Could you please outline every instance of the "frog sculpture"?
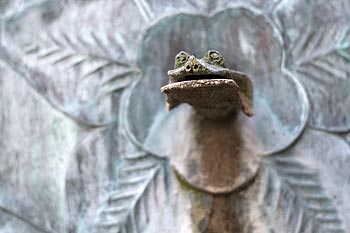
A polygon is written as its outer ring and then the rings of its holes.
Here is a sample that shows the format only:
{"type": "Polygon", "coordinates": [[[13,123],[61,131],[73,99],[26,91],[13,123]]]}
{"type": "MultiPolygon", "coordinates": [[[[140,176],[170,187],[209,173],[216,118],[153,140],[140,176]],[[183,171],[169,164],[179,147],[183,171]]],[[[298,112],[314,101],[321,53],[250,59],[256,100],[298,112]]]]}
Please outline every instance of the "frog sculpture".
{"type": "Polygon", "coordinates": [[[253,115],[253,85],[251,80],[246,74],[236,71],[228,69],[225,64],[225,60],[219,52],[214,50],[209,50],[202,59],[198,59],[194,56],[182,51],[176,55],[174,69],[168,71],[169,79],[169,83],[161,88],[161,91],[167,95],[167,107],[169,111],[182,103],[187,103],[193,106],[199,112],[210,118],[215,118],[226,117],[238,111],[239,109],[249,117],[253,115]]]}

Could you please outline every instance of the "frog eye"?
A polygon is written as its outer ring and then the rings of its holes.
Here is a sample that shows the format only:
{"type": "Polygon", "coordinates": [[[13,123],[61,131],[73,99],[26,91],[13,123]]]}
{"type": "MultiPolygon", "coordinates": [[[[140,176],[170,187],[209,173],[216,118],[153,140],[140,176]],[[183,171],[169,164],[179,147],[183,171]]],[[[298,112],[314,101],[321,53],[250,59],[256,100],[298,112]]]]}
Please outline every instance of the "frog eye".
{"type": "Polygon", "coordinates": [[[188,59],[189,55],[190,54],[185,53],[187,52],[182,51],[176,55],[175,60],[175,67],[177,68],[184,64],[188,59]]]}
{"type": "Polygon", "coordinates": [[[206,56],[209,58],[209,62],[213,64],[219,65],[223,67],[225,67],[225,61],[221,54],[218,52],[214,50],[210,50],[208,51],[206,56]]]}
{"type": "Polygon", "coordinates": [[[209,55],[212,61],[213,60],[218,60],[219,59],[219,55],[218,52],[214,51],[210,51],[209,55]]]}
{"type": "Polygon", "coordinates": [[[209,52],[209,56],[212,61],[217,61],[221,59],[222,59],[222,57],[220,53],[216,51],[212,50],[210,51],[209,52]]]}

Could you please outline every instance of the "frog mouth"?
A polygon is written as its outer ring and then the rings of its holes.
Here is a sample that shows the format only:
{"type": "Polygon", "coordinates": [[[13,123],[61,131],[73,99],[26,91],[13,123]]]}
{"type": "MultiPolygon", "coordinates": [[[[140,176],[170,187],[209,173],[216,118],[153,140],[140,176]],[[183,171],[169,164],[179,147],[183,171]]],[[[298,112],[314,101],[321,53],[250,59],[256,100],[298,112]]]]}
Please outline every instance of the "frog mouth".
{"type": "Polygon", "coordinates": [[[168,84],[162,87],[161,90],[167,96],[167,109],[170,110],[182,103],[188,103],[200,112],[211,118],[216,118],[225,116],[232,112],[232,109],[240,106],[238,92],[239,88],[235,81],[222,76],[211,75],[205,76],[194,75],[190,76],[184,76],[185,81],[180,81],[168,84]]]}
{"type": "Polygon", "coordinates": [[[247,116],[251,116],[253,114],[252,107],[252,98],[244,93],[244,82],[241,81],[248,78],[246,75],[239,72],[228,70],[223,70],[218,72],[212,72],[211,74],[189,73],[178,75],[172,71],[168,71],[169,79],[169,83],[160,89],[162,93],[166,94],[167,108],[169,111],[182,103],[186,103],[192,106],[198,111],[211,118],[218,118],[227,116],[238,109],[242,110],[247,116]]]}
{"type": "Polygon", "coordinates": [[[228,89],[231,91],[237,91],[239,88],[237,84],[234,80],[222,77],[201,78],[195,77],[195,79],[186,79],[183,81],[179,81],[165,85],[160,89],[162,93],[178,96],[179,99],[183,99],[181,95],[188,93],[190,95],[194,95],[198,92],[204,92],[217,91],[221,90],[224,91],[228,89]]]}
{"type": "Polygon", "coordinates": [[[207,80],[220,79],[233,80],[231,79],[221,75],[211,74],[204,74],[202,75],[187,75],[180,77],[176,79],[175,83],[178,82],[188,81],[203,80],[207,80]]]}

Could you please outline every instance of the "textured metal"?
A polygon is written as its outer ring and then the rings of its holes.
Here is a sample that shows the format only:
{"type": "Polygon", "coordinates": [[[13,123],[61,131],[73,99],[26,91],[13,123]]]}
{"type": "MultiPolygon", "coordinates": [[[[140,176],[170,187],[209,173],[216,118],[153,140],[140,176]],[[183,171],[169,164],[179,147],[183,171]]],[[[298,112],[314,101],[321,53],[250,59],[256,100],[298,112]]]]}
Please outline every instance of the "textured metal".
{"type": "Polygon", "coordinates": [[[226,0],[208,1],[185,0],[173,1],[145,0],[126,1],[100,0],[91,1],[65,0],[0,1],[0,232],[80,232],[190,232],[254,232],[258,233],[277,232],[350,232],[349,182],[350,140],[350,2],[346,0],[333,1],[275,0],[230,1],[226,0]],[[165,98],[159,89],[168,83],[167,71],[172,68],[175,55],[183,50],[199,57],[210,49],[220,51],[225,59],[227,67],[246,73],[253,81],[254,116],[250,119],[240,112],[232,122],[193,120],[193,109],[184,103],[168,113],[165,108],[165,98]],[[213,140],[209,135],[213,131],[222,133],[220,138],[213,140]]]}

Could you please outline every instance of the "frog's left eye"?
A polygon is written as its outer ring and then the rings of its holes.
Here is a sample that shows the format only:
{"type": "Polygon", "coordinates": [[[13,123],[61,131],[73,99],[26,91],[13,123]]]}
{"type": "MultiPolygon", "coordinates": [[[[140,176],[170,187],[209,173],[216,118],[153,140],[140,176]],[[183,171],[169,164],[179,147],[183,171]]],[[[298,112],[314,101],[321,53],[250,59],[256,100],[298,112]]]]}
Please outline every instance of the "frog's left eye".
{"type": "Polygon", "coordinates": [[[225,61],[221,54],[218,52],[214,50],[209,50],[206,55],[206,56],[210,63],[217,65],[219,65],[223,67],[225,67],[225,61]]]}
{"type": "Polygon", "coordinates": [[[188,60],[189,56],[189,54],[185,53],[187,52],[182,51],[176,55],[175,60],[175,68],[177,68],[181,66],[188,60]]]}
{"type": "Polygon", "coordinates": [[[210,51],[209,54],[211,60],[218,60],[220,58],[220,54],[218,52],[214,51],[210,51]]]}

